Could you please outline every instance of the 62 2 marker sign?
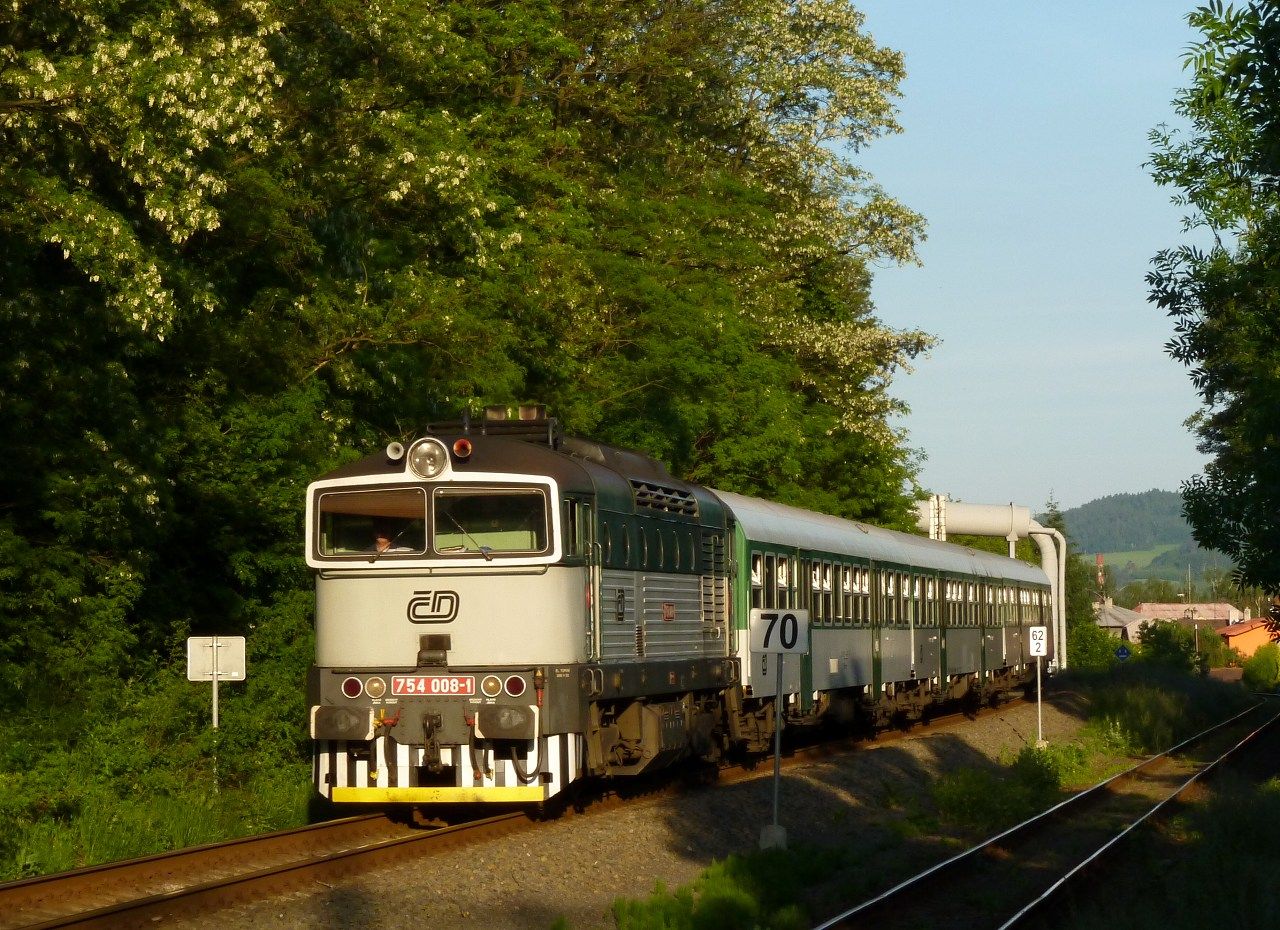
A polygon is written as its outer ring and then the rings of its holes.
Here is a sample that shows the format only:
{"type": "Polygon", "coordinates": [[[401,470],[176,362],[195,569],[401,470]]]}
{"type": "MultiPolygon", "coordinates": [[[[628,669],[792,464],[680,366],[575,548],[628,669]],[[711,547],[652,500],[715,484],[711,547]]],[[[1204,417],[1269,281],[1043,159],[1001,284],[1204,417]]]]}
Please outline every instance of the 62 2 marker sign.
{"type": "Polygon", "coordinates": [[[1029,655],[1033,657],[1046,657],[1048,653],[1048,639],[1046,626],[1033,626],[1029,628],[1029,655]]]}
{"type": "Polygon", "coordinates": [[[752,608],[750,619],[750,648],[752,652],[768,653],[807,654],[809,650],[809,614],[808,610],[786,609],[768,609],[752,608]]]}

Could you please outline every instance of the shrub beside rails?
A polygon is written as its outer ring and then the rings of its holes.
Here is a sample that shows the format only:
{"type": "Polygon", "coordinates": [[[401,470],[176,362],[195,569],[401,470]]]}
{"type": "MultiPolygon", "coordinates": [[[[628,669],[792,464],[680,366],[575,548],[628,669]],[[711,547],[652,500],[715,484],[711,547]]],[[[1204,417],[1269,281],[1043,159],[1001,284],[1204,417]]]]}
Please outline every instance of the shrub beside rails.
{"type": "Polygon", "coordinates": [[[1048,622],[1050,581],[1041,569],[1012,559],[682,482],[649,457],[562,434],[540,408],[520,408],[520,416],[434,426],[406,448],[398,443],[319,479],[307,490],[307,562],[316,572],[316,659],[309,678],[315,787],[335,803],[546,802],[585,777],[625,777],[661,768],[683,758],[769,751],[777,713],[793,726],[917,717],[931,704],[957,698],[988,699],[1025,684],[1032,672],[1027,628],[1048,622]],[[780,709],[776,663],[749,648],[748,622],[751,608],[806,608],[811,616],[811,653],[784,668],[780,709]]]}

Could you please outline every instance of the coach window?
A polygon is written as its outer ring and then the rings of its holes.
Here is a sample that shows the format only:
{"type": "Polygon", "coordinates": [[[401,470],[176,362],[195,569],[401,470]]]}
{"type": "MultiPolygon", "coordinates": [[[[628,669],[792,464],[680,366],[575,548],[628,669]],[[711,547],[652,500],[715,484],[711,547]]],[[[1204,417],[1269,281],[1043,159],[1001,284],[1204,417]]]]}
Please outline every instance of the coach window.
{"type": "Polygon", "coordinates": [[[863,622],[868,624],[872,622],[872,609],[871,605],[872,589],[872,570],[868,567],[860,570],[859,594],[860,612],[860,618],[863,622]]]}
{"type": "Polygon", "coordinates": [[[751,607],[760,608],[764,607],[763,598],[764,574],[764,559],[760,553],[753,553],[751,557],[751,607]]]}
{"type": "Polygon", "coordinates": [[[776,589],[776,603],[771,606],[786,608],[794,606],[791,597],[791,580],[793,573],[793,567],[789,558],[780,556],[777,563],[776,589]]]}
{"type": "Polygon", "coordinates": [[[812,620],[816,623],[823,622],[826,618],[822,611],[821,592],[821,564],[817,562],[808,562],[807,560],[802,563],[802,573],[807,575],[808,582],[804,589],[805,597],[798,606],[802,609],[807,608],[811,611],[812,620]]]}

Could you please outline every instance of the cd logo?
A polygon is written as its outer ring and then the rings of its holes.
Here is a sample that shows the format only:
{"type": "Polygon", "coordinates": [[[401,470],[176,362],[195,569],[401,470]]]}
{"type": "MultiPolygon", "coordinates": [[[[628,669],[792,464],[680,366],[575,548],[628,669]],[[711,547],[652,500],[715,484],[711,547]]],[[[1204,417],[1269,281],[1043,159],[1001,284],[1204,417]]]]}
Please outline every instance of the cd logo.
{"type": "Polygon", "coordinates": [[[457,618],[459,607],[459,596],[455,591],[443,590],[439,591],[415,591],[414,596],[408,603],[407,616],[410,621],[416,623],[447,623],[457,618]]]}

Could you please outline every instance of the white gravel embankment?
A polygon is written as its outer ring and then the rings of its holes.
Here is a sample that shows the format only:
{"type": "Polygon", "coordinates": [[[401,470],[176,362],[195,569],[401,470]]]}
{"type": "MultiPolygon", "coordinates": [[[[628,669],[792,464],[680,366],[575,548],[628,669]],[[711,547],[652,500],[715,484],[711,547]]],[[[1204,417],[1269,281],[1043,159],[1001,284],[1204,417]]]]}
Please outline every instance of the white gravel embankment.
{"type": "MultiPolygon", "coordinates": [[[[562,916],[573,930],[613,928],[610,906],[617,897],[646,897],[660,882],[670,890],[697,877],[713,860],[757,848],[761,826],[772,819],[772,765],[762,764],[759,778],[744,783],[696,789],[675,798],[639,799],[619,809],[553,822],[514,838],[489,842],[442,858],[423,858],[327,886],[169,924],[200,930],[224,930],[229,927],[402,929],[407,926],[520,930],[549,927],[562,916]]],[[[884,848],[916,798],[926,793],[932,780],[950,768],[986,766],[1036,739],[1036,704],[1010,705],[986,717],[939,726],[833,758],[783,771],[780,819],[791,841],[855,848],[869,852],[884,848]]],[[[1082,723],[1065,695],[1044,704],[1044,735],[1051,741],[1069,738],[1082,723]]]]}

